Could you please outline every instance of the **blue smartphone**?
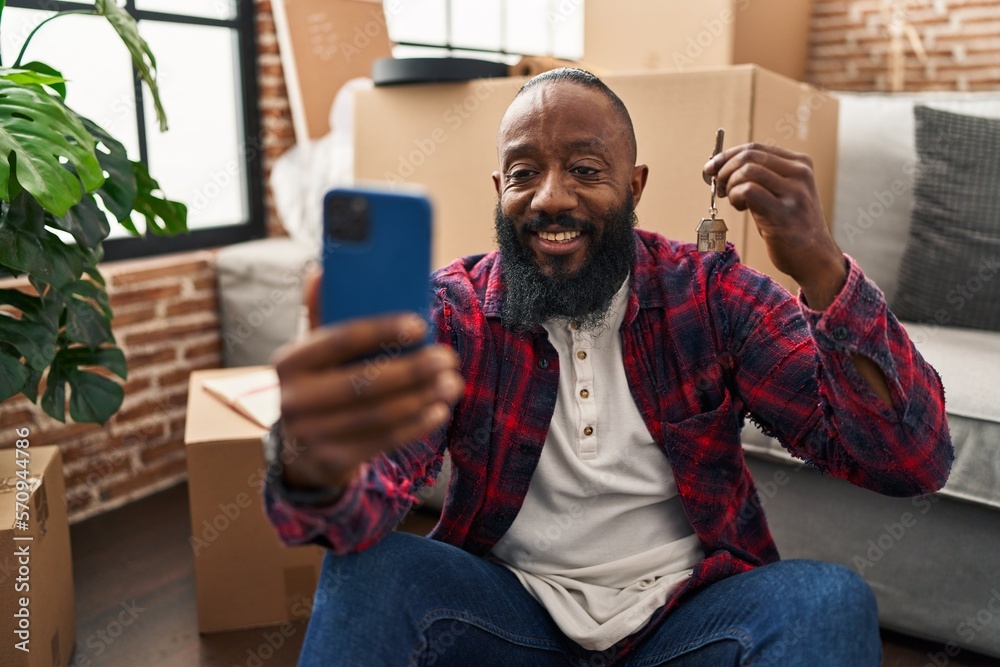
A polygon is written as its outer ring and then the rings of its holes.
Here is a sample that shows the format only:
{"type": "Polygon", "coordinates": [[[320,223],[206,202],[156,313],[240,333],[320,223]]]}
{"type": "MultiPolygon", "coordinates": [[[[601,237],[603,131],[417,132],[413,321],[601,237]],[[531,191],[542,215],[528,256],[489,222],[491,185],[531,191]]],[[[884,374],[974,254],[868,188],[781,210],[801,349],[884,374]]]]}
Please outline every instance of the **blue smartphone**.
{"type": "Polygon", "coordinates": [[[324,324],[357,318],[405,311],[416,312],[427,320],[430,300],[429,282],[431,257],[432,211],[428,199],[424,195],[359,188],[336,188],[324,196],[324,235],[321,292],[321,319],[324,324]]]}

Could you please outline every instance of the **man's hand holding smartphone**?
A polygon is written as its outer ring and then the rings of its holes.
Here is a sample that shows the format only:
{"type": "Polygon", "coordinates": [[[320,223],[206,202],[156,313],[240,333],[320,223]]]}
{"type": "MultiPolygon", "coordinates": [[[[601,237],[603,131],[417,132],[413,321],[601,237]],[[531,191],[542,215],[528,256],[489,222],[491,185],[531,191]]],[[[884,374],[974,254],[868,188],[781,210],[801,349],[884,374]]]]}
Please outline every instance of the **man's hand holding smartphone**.
{"type": "Polygon", "coordinates": [[[320,327],[320,276],[318,272],[307,277],[304,296],[308,305],[311,331],[304,339],[290,343],[276,352],[274,362],[281,386],[281,408],[284,434],[300,454],[285,458],[285,482],[292,488],[326,488],[347,486],[362,463],[413,441],[443,425],[465,387],[458,369],[457,355],[445,345],[431,345],[368,365],[357,359],[377,354],[397,343],[401,348],[426,338],[426,322],[415,314],[401,314],[364,318],[320,327]]]}

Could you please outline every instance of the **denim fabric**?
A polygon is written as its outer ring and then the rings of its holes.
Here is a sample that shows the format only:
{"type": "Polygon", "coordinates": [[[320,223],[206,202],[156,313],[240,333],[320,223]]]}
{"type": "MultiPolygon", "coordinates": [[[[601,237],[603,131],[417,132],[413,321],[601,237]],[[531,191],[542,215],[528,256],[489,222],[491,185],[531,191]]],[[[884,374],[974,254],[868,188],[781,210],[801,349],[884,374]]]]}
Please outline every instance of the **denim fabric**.
{"type": "Polygon", "coordinates": [[[875,599],[867,585],[856,573],[837,565],[805,560],[777,561],[714,583],[683,602],[652,635],[624,657],[614,647],[602,652],[585,651],[563,636],[545,611],[507,568],[444,543],[404,533],[392,533],[371,548],[345,557],[327,553],[299,667],[390,667],[395,665],[482,667],[603,667],[613,665],[633,667],[699,667],[754,666],[863,667],[880,665],[881,653],[875,599]]]}

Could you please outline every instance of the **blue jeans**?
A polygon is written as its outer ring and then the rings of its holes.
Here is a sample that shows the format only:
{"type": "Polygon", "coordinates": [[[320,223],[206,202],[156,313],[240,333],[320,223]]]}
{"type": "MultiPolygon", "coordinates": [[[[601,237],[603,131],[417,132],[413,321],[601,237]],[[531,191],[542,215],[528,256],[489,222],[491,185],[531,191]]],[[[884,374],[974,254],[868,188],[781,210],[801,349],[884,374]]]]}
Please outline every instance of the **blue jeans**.
{"type": "Polygon", "coordinates": [[[339,557],[327,554],[298,667],[387,667],[399,665],[481,667],[600,667],[609,665],[691,667],[761,666],[856,667],[879,666],[881,654],[875,599],[866,583],[851,570],[835,565],[805,559],[776,562],[713,584],[688,599],[632,654],[621,660],[614,647],[603,652],[586,651],[564,636],[541,606],[507,568],[443,543],[396,531],[376,545],[360,553],[339,557]]]}

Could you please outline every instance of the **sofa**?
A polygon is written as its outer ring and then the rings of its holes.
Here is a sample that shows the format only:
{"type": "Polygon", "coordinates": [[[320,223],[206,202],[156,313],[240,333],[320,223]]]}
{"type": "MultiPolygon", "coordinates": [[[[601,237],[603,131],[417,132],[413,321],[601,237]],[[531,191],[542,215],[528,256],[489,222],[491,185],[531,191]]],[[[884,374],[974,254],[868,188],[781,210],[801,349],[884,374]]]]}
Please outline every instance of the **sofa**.
{"type": "MultiPolygon", "coordinates": [[[[1000,382],[1000,333],[934,323],[906,325],[921,352],[940,372],[947,394],[947,411],[957,453],[950,481],[941,492],[924,498],[898,499],[885,497],[818,474],[790,457],[783,448],[748,424],[744,432],[745,452],[782,558],[813,558],[845,564],[865,577],[877,595],[882,626],[904,633],[948,643],[949,655],[968,649],[1000,657],[1000,382]]],[[[899,293],[901,269],[910,234],[914,195],[914,106],[924,104],[977,115],[1000,116],[1000,94],[970,95],[949,93],[921,95],[841,94],[838,175],[833,227],[837,240],[892,301],[899,293]]],[[[217,262],[225,361],[230,366],[266,363],[273,349],[302,330],[301,281],[315,251],[290,239],[267,239],[221,249],[217,262]]],[[[439,481],[424,500],[429,507],[439,507],[446,485],[439,481]]]]}
{"type": "MultiPolygon", "coordinates": [[[[744,447],[773,536],[783,558],[811,558],[840,563],[862,574],[877,596],[882,626],[944,643],[951,653],[928,657],[928,664],[938,664],[965,648],[1000,658],[1000,332],[949,326],[948,317],[962,294],[960,288],[938,319],[904,325],[919,351],[939,372],[946,392],[946,408],[956,456],[948,483],[938,494],[916,499],[891,499],[821,475],[793,460],[780,445],[749,424],[744,431],[744,447]]],[[[918,219],[915,176],[920,163],[915,147],[914,107],[924,107],[1000,119],[1000,94],[929,93],[925,94],[838,94],[840,109],[834,231],[838,243],[885,293],[890,305],[905,304],[900,285],[913,220],[918,219]]],[[[979,293],[993,276],[970,260],[968,277],[979,293]]],[[[955,283],[928,266],[922,277],[951,286],[955,283]]],[[[1000,243],[999,225],[992,230],[992,243],[1000,243]]],[[[1000,180],[990,186],[1000,193],[1000,180]]],[[[975,245],[990,241],[979,237],[975,245]]]]}

